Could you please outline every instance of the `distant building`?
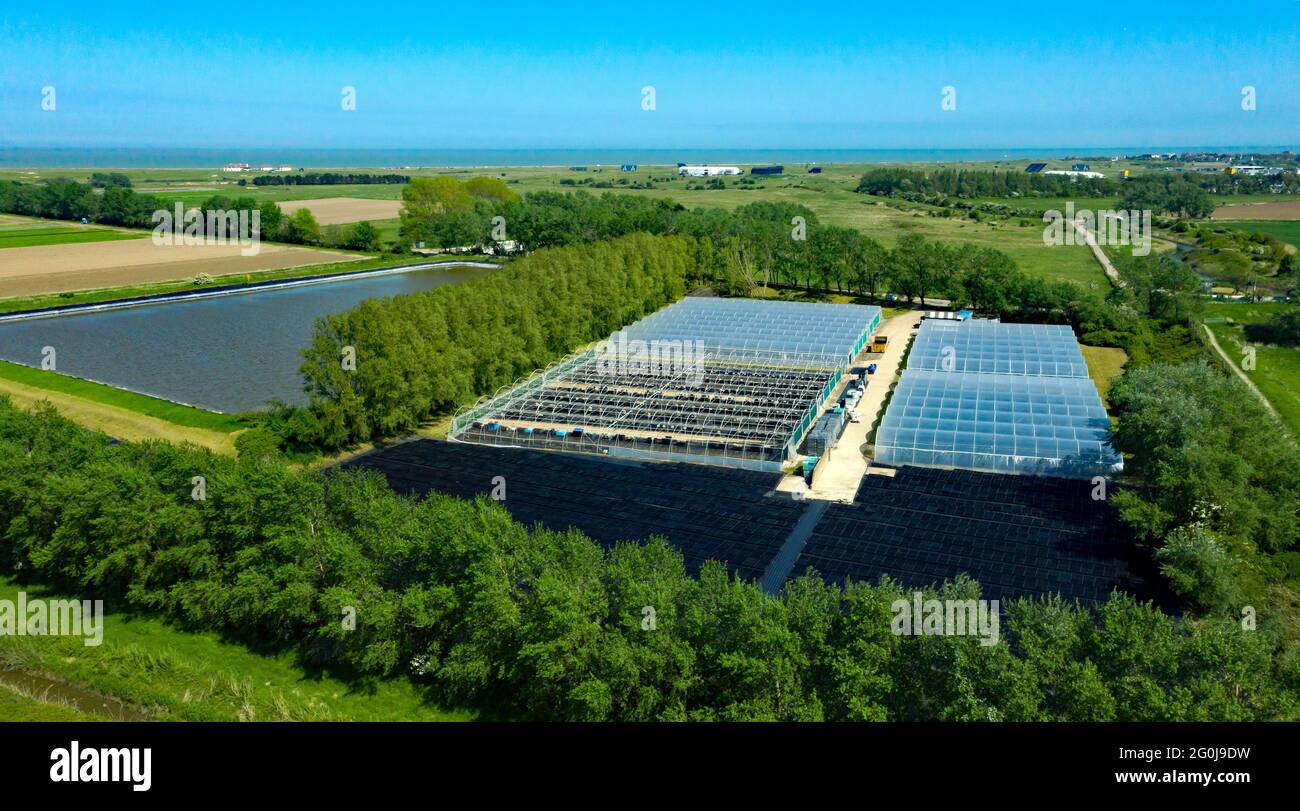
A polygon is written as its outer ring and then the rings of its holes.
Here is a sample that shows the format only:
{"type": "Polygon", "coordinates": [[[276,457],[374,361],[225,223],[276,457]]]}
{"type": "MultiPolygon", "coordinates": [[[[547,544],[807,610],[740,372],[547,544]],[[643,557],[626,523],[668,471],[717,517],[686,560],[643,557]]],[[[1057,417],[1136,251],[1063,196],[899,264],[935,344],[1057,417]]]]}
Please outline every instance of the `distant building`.
{"type": "Polygon", "coordinates": [[[750,171],[750,175],[778,175],[784,172],[784,165],[772,165],[774,166],[753,167],[750,171]]]}
{"type": "Polygon", "coordinates": [[[222,171],[229,172],[245,172],[250,171],[250,165],[246,163],[227,163],[222,167],[222,171]]]}
{"type": "Polygon", "coordinates": [[[278,171],[285,172],[293,172],[293,167],[289,165],[281,165],[278,167],[278,171]]]}
{"type": "Polygon", "coordinates": [[[620,166],[620,172],[634,172],[638,168],[636,164],[624,164],[620,166]]]}
{"type": "Polygon", "coordinates": [[[735,176],[742,175],[743,171],[739,167],[729,166],[689,165],[683,165],[678,170],[679,176],[705,177],[720,176],[735,176]]]}
{"type": "Polygon", "coordinates": [[[1090,165],[1083,163],[1076,163],[1071,166],[1071,171],[1086,172],[1090,170],[1090,165]]]}
{"type": "Polygon", "coordinates": [[[818,166],[813,166],[808,168],[808,172],[814,174],[818,174],[822,173],[822,167],[818,166]]]}
{"type": "Polygon", "coordinates": [[[1066,170],[1049,170],[1041,172],[1044,175],[1049,175],[1068,176],[1074,178],[1103,178],[1104,174],[1100,172],[1088,171],[1066,170]]]}
{"type": "Polygon", "coordinates": [[[1047,167],[1047,163],[1043,162],[1036,162],[1028,165],[1024,171],[1027,173],[1038,173],[1043,171],[1047,167]]]}
{"type": "Polygon", "coordinates": [[[1229,166],[1225,172],[1230,175],[1245,175],[1249,176],[1281,174],[1285,170],[1280,167],[1270,167],[1259,165],[1250,164],[1246,165],[1229,166]]]}

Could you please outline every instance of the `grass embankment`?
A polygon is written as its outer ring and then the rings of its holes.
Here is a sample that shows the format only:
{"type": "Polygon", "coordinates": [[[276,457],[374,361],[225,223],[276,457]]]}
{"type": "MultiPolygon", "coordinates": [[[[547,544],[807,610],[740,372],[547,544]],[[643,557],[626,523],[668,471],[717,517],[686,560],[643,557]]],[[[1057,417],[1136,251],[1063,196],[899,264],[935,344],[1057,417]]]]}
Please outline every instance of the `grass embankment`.
{"type": "Polygon", "coordinates": [[[7,396],[17,405],[30,409],[46,401],[66,417],[89,429],[123,440],[138,441],[161,439],[176,442],[187,442],[228,455],[235,454],[234,439],[237,432],[247,426],[236,416],[218,414],[79,379],[0,361],[0,394],[7,396]]]}
{"type": "Polygon", "coordinates": [[[1206,304],[1203,316],[1205,322],[1223,348],[1276,410],[1293,435],[1300,436],[1300,347],[1288,347],[1255,343],[1255,366],[1253,370],[1242,367],[1243,351],[1248,342],[1242,325],[1261,323],[1286,306],[1280,303],[1243,303],[1213,302],[1206,304]]]}
{"type": "MultiPolygon", "coordinates": [[[[298,720],[425,721],[472,720],[473,713],[445,710],[432,705],[418,688],[403,679],[351,683],[301,667],[290,654],[266,656],[218,638],[217,634],[185,632],[160,621],[111,612],[106,614],[102,645],[88,648],[80,637],[0,637],[0,664],[13,670],[38,674],[78,690],[87,690],[122,701],[134,711],[157,720],[219,721],[298,720]]],[[[5,699],[14,691],[0,688],[0,720],[23,720],[22,713],[43,716],[24,720],[75,720],[56,717],[67,707],[36,707],[29,698],[5,699]],[[10,718],[11,709],[21,717],[10,718]]],[[[0,578],[0,599],[14,600],[21,589],[31,598],[57,599],[61,597],[39,586],[18,586],[10,580],[0,578]]]]}
{"type": "Polygon", "coordinates": [[[64,703],[50,693],[30,693],[0,680],[0,721],[7,722],[83,722],[108,720],[81,711],[77,708],[64,703]]]}

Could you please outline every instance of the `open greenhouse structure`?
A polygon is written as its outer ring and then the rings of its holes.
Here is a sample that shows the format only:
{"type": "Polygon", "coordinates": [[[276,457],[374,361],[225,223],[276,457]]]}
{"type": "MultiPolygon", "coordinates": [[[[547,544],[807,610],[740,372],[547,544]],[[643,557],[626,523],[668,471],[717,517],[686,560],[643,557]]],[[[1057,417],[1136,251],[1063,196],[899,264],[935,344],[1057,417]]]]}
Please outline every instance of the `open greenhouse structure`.
{"type": "Polygon", "coordinates": [[[611,335],[602,345],[568,358],[470,407],[453,420],[451,439],[489,444],[537,447],[631,457],[686,461],[777,471],[794,453],[850,364],[880,324],[882,311],[872,306],[690,297],[675,303],[611,335]]]}

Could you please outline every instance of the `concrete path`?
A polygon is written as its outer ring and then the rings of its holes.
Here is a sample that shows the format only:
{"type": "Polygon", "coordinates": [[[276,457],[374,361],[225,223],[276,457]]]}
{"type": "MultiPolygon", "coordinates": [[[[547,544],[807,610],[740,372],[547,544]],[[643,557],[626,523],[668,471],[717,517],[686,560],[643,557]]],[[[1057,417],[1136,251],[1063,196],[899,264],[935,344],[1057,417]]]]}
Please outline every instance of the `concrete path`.
{"type": "MultiPolygon", "coordinates": [[[[889,341],[885,352],[878,357],[864,351],[854,362],[854,366],[864,366],[872,362],[877,363],[877,372],[867,377],[868,383],[866,391],[856,408],[862,418],[858,423],[848,423],[842,436],[828,459],[822,462],[807,496],[812,499],[851,502],[869,464],[860,450],[870,429],[880,413],[885,398],[897,375],[911,331],[919,325],[922,312],[910,311],[895,316],[883,322],[876,334],[888,337],[889,341]]],[[[827,402],[832,405],[838,402],[841,390],[827,402]]]]}
{"type": "Polygon", "coordinates": [[[774,595],[779,594],[785,581],[789,576],[809,537],[830,505],[828,501],[810,501],[776,555],[763,574],[760,584],[766,593],[774,595]]]}

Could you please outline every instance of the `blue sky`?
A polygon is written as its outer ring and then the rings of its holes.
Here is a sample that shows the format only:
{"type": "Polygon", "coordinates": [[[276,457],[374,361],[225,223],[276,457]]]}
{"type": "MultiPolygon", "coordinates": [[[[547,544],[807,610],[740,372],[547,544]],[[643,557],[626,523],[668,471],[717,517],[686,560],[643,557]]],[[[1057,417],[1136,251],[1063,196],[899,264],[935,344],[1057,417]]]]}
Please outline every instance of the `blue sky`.
{"type": "Polygon", "coordinates": [[[444,148],[608,147],[951,148],[1152,145],[1288,145],[1300,142],[1300,2],[1099,4],[1076,9],[1064,3],[683,3],[670,0],[654,3],[332,3],[211,5],[211,22],[202,21],[205,4],[125,11],[108,3],[21,4],[0,22],[0,146],[84,146],[444,148]],[[1257,88],[1257,110],[1241,110],[1241,87],[1257,88]],[[941,111],[941,88],[956,88],[957,110],[941,111]],[[357,110],[340,109],[342,87],[356,87],[357,110]],[[656,90],[656,110],[641,110],[641,89],[648,84],[656,90]],[[55,87],[57,110],[41,110],[41,87],[55,87]]]}

